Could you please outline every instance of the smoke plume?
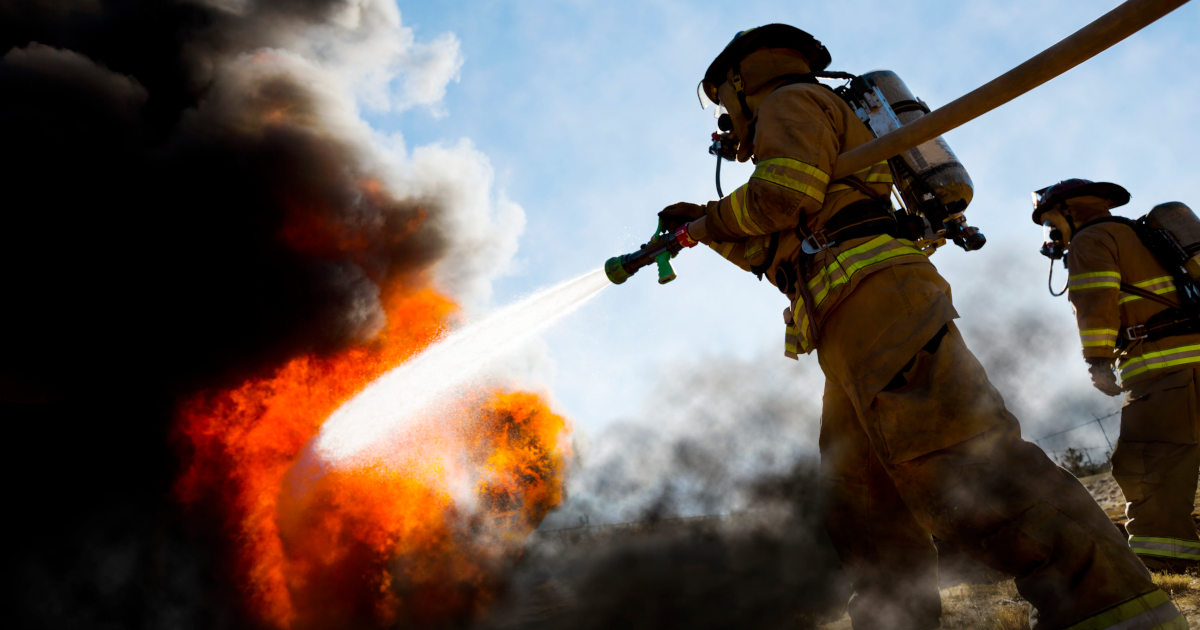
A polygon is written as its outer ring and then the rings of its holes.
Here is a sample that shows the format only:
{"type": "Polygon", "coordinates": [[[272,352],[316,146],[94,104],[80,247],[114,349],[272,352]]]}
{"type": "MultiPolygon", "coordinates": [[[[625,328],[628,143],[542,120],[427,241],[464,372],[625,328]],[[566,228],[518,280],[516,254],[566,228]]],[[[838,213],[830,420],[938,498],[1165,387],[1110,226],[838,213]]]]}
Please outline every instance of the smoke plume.
{"type": "Polygon", "coordinates": [[[815,364],[789,362],[774,351],[749,361],[708,357],[664,370],[641,412],[578,444],[580,452],[565,505],[543,521],[512,578],[509,594],[479,626],[486,628],[636,628],[813,627],[818,619],[836,613],[850,595],[836,555],[828,539],[821,519],[816,448],[822,380],[815,364]]]}
{"type": "Polygon", "coordinates": [[[374,338],[384,325],[384,295],[433,287],[469,307],[486,302],[489,280],[504,269],[523,227],[523,211],[492,189],[492,167],[469,141],[409,149],[399,135],[381,135],[363,121],[362,110],[397,113],[419,106],[443,115],[439,102],[464,61],[452,34],[420,42],[389,0],[3,0],[0,4],[0,132],[5,150],[0,271],[6,306],[1,312],[0,400],[40,404],[14,409],[8,418],[19,433],[19,452],[6,459],[10,479],[30,480],[16,485],[20,548],[10,566],[23,606],[15,617],[26,626],[216,627],[242,624],[222,603],[229,587],[216,578],[208,555],[185,544],[203,524],[179,520],[166,496],[179,465],[167,443],[168,427],[178,400],[198,390],[229,386],[302,354],[327,354],[374,338]]]}

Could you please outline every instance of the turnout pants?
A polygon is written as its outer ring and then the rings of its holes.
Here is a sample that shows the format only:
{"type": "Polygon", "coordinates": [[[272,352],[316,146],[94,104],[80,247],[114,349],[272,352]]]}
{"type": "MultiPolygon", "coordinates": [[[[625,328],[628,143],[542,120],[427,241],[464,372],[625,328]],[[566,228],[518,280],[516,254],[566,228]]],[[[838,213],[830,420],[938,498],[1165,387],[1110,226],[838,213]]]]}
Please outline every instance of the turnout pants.
{"type": "MultiPolygon", "coordinates": [[[[1165,594],[1153,585],[1148,572],[1083,486],[1032,444],[1021,439],[1020,428],[952,322],[928,337],[888,384],[866,388],[835,354],[853,341],[854,313],[838,325],[836,318],[821,335],[821,363],[827,377],[820,440],[828,531],[855,586],[849,610],[855,629],[938,628],[940,613],[936,557],[930,533],[994,568],[1015,576],[1019,592],[1035,606],[1035,627],[1044,630],[1068,628],[1139,630],[1188,628],[1165,594]]],[[[919,296],[905,295],[906,289],[941,280],[930,264],[927,269],[880,275],[874,288],[869,277],[840,308],[884,307],[890,298],[893,309],[923,309],[919,296]]],[[[882,340],[876,347],[903,348],[882,340]]],[[[880,355],[871,364],[893,360],[880,355]]]]}
{"type": "Polygon", "coordinates": [[[1200,542],[1192,516],[1200,466],[1200,416],[1197,412],[1197,370],[1187,368],[1132,385],[1128,401],[1122,413],[1120,437],[1112,457],[1113,474],[1128,502],[1126,510],[1130,546],[1152,569],[1168,569],[1200,560],[1200,542]]]}

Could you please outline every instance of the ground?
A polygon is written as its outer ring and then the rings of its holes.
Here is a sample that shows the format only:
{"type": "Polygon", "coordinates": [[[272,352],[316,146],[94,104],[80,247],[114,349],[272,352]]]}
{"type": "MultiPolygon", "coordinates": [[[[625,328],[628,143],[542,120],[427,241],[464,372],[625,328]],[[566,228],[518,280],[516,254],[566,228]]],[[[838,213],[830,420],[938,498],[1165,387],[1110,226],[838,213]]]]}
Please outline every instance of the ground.
{"type": "MultiPolygon", "coordinates": [[[[1019,596],[1012,579],[999,579],[990,583],[962,584],[941,589],[943,612],[942,625],[943,629],[1028,630],[1028,604],[1019,596]]],[[[1152,572],[1154,582],[1171,596],[1176,605],[1187,618],[1192,628],[1200,628],[1200,575],[1185,576],[1152,572]]],[[[1125,498],[1109,472],[1079,479],[1122,532],[1126,519],[1124,514],[1125,498]]],[[[821,626],[822,630],[851,630],[849,619],[844,616],[838,620],[821,626]]],[[[1200,493],[1198,493],[1193,517],[1200,524],[1200,493]]]]}
{"type": "MultiPolygon", "coordinates": [[[[660,520],[539,532],[529,540],[504,595],[475,626],[476,630],[596,630],[618,627],[634,630],[714,630],[730,628],[850,630],[850,624],[843,611],[852,589],[824,532],[815,497],[815,468],[777,492],[779,501],[763,503],[753,511],[717,516],[660,520]]],[[[1013,581],[937,541],[943,610],[942,629],[1028,630],[1028,605],[1017,592],[1013,581]]],[[[1200,630],[1200,576],[1155,575],[1154,580],[1172,597],[1193,628],[1200,630]]],[[[1080,479],[1117,527],[1123,529],[1125,498],[1108,472],[1080,479]]]]}

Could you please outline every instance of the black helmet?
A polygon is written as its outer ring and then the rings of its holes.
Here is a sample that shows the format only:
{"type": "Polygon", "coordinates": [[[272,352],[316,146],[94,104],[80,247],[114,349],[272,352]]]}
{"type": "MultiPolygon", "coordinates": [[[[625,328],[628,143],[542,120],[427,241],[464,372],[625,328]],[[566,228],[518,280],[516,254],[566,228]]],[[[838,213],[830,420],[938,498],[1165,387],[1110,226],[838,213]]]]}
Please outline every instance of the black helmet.
{"type": "Polygon", "coordinates": [[[1032,218],[1035,224],[1042,225],[1041,217],[1043,213],[1054,208],[1072,198],[1087,196],[1095,196],[1106,199],[1112,203],[1112,207],[1118,207],[1127,204],[1131,198],[1130,193],[1121,186],[1106,182],[1094,182],[1087,180],[1074,178],[1065,180],[1032,193],[1034,207],[1032,218]]]}
{"type": "Polygon", "coordinates": [[[700,92],[713,103],[717,103],[717,88],[725,81],[728,70],[736,65],[749,54],[761,48],[783,48],[797,51],[808,61],[811,71],[818,72],[828,67],[831,62],[830,52],[809,33],[785,24],[769,24],[763,26],[738,32],[724,49],[709,66],[701,83],[700,92]]]}

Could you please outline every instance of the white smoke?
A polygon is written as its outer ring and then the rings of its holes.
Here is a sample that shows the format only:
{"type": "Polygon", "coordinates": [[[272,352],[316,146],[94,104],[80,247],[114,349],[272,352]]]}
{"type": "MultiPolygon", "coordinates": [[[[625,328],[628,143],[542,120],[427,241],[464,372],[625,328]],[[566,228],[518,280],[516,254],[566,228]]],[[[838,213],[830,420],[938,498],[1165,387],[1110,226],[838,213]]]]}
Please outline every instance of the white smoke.
{"type": "MultiPolygon", "coordinates": [[[[212,69],[213,87],[201,110],[223,99],[242,99],[279,72],[295,79],[316,103],[313,123],[357,147],[360,158],[379,172],[387,188],[399,199],[429,200],[442,210],[433,219],[447,237],[448,251],[432,271],[439,289],[471,308],[485,306],[491,295],[491,281],[508,270],[526,221],[523,209],[495,188],[491,161],[467,139],[410,148],[400,133],[378,133],[362,116],[363,109],[393,115],[421,106],[436,116],[449,115],[442,102],[450,83],[458,81],[464,60],[457,37],[447,32],[428,41],[418,41],[412,29],[403,25],[398,7],[389,0],[347,0],[320,22],[272,20],[271,45],[224,58],[212,69]]],[[[213,0],[209,3],[241,17],[251,10],[268,16],[268,9],[237,0],[213,0]]]]}

